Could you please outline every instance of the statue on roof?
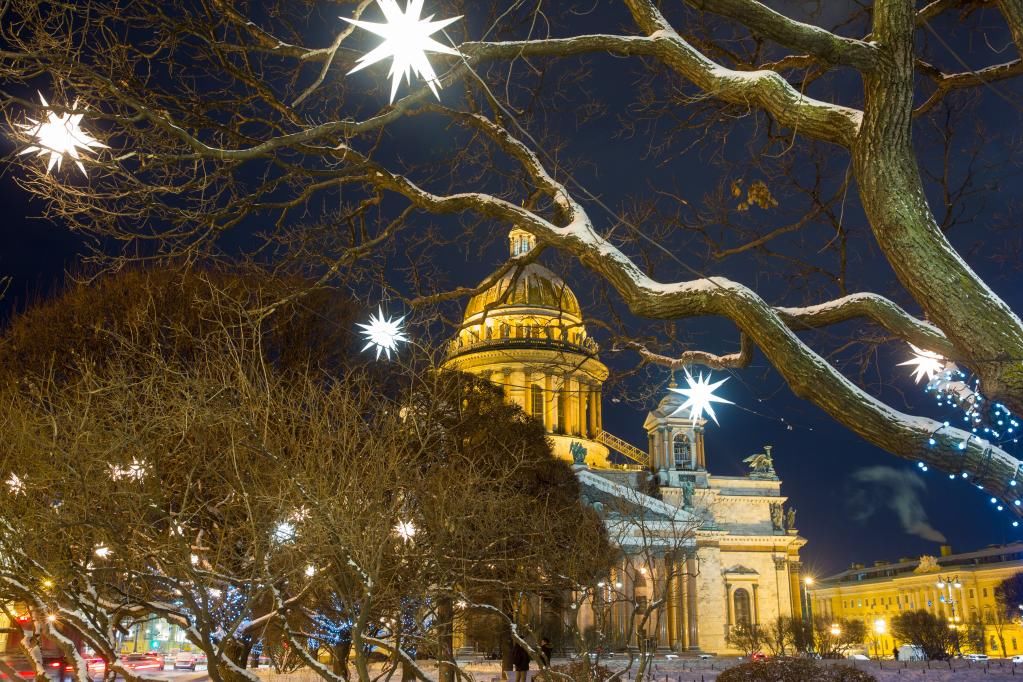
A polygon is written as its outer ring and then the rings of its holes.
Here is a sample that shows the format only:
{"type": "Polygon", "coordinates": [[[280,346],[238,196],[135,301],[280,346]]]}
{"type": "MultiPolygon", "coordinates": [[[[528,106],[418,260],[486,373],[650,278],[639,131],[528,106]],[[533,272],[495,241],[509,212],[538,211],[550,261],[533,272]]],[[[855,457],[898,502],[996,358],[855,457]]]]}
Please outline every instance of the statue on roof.
{"type": "Polygon", "coordinates": [[[773,466],[773,460],[771,452],[773,446],[768,445],[764,446],[765,452],[752,455],[743,460],[751,469],[750,477],[756,479],[778,479],[773,466]]]}
{"type": "Polygon", "coordinates": [[[937,561],[936,557],[928,555],[922,555],[919,560],[918,566],[914,569],[913,573],[926,573],[940,571],[940,566],[937,561]]]}

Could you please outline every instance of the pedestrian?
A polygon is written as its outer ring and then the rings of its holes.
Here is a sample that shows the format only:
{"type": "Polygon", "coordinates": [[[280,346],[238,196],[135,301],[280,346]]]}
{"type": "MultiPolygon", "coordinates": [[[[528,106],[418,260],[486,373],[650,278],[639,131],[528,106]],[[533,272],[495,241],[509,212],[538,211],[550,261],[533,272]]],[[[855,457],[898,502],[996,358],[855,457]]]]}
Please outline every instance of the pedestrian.
{"type": "Polygon", "coordinates": [[[896,645],[893,649],[893,659],[897,661],[899,658],[899,649],[896,645]]]}
{"type": "Polygon", "coordinates": [[[541,664],[545,667],[550,667],[553,650],[549,638],[543,636],[540,640],[539,644],[541,664]]]}
{"type": "Polygon", "coordinates": [[[515,672],[515,682],[526,682],[530,663],[530,658],[527,650],[517,641],[513,643],[512,656],[512,665],[515,672]]]}

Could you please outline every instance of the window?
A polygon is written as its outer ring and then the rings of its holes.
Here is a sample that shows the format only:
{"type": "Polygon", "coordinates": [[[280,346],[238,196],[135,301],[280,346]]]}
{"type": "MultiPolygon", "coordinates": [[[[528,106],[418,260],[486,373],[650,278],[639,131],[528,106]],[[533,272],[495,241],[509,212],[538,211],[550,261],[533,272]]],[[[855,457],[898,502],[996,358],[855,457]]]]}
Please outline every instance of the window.
{"type": "Polygon", "coordinates": [[[989,648],[994,651],[998,651],[998,643],[996,637],[991,634],[989,642],[989,648]]]}
{"type": "Polygon", "coordinates": [[[531,412],[533,416],[543,422],[544,412],[544,400],[543,391],[540,386],[534,384],[531,388],[531,412]]]}
{"type": "Polygon", "coordinates": [[[974,598],[975,594],[975,592],[973,588],[970,588],[969,591],[969,598],[972,599],[974,598]]]}
{"type": "Polygon", "coordinates": [[[1012,648],[1014,651],[1018,649],[1017,640],[1014,636],[1011,640],[1012,648]]]}
{"type": "Polygon", "coordinates": [[[673,449],[675,468],[689,468],[691,459],[691,449],[690,442],[687,436],[683,434],[675,434],[673,441],[673,449]]]}
{"type": "Polygon", "coordinates": [[[733,597],[735,620],[735,625],[748,627],[752,624],[750,598],[749,592],[744,588],[739,588],[734,591],[733,597]]]}

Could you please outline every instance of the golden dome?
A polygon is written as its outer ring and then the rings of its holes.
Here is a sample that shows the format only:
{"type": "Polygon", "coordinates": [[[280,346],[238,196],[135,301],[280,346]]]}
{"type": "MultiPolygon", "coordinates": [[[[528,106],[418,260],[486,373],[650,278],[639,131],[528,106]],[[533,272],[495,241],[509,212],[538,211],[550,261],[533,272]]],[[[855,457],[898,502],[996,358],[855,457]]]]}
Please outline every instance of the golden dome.
{"type": "Polygon", "coordinates": [[[486,310],[491,313],[504,309],[516,307],[545,308],[550,309],[557,314],[567,314],[581,321],[582,315],[577,298],[562,279],[540,264],[532,263],[520,268],[514,268],[504,275],[500,280],[483,292],[472,297],[467,304],[465,315],[466,322],[486,310]],[[514,288],[508,292],[514,281],[514,288]]]}

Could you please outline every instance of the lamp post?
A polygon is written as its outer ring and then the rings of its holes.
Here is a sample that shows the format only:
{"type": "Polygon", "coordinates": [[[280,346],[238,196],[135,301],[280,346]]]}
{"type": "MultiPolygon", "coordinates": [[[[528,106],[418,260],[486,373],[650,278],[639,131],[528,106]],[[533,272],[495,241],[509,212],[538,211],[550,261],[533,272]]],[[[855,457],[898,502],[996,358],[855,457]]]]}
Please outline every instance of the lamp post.
{"type": "Polygon", "coordinates": [[[957,575],[953,576],[939,577],[936,585],[939,590],[944,590],[945,592],[941,599],[950,607],[949,627],[953,632],[953,640],[957,655],[961,655],[961,648],[958,627],[958,622],[959,618],[956,614],[956,601],[953,597],[953,589],[961,589],[962,585],[957,575]]]}
{"type": "Polygon", "coordinates": [[[874,644],[875,653],[878,660],[881,658],[881,640],[887,629],[886,621],[882,618],[877,618],[873,624],[873,630],[875,635],[874,644]]]}
{"type": "Polygon", "coordinates": [[[810,591],[811,586],[814,584],[814,578],[809,576],[803,578],[802,594],[803,602],[802,601],[804,618],[808,624],[812,624],[812,611],[810,591]]]}

